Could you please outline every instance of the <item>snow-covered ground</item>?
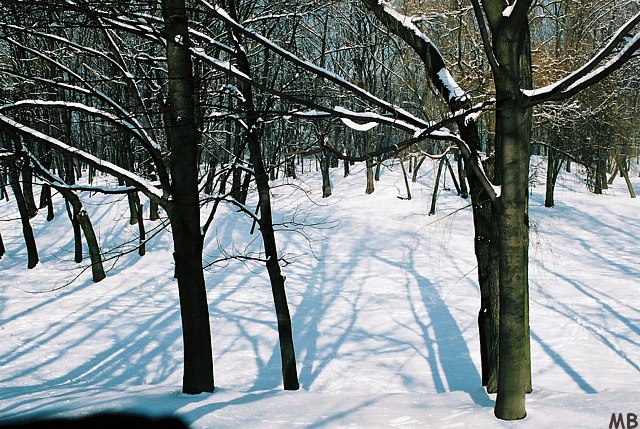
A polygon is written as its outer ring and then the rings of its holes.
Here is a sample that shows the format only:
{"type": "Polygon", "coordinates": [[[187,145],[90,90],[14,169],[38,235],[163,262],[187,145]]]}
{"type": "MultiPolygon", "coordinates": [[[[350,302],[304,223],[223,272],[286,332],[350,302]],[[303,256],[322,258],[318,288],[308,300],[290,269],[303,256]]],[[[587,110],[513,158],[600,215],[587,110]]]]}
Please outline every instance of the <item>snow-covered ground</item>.
{"type": "MultiPolygon", "coordinates": [[[[469,202],[442,189],[436,216],[428,216],[434,164],[425,162],[418,183],[412,183],[412,201],[397,199],[406,193],[399,166],[386,167],[373,195],[364,195],[365,173],[359,169],[347,178],[333,170],[334,196],[322,200],[319,175],[305,175],[292,186],[282,183],[273,188],[279,245],[288,265],[284,267],[292,316],[301,390],[282,392],[275,318],[266,271],[256,263],[232,261],[207,270],[216,382],[214,395],[180,395],[182,354],[177,288],[173,275],[170,234],[161,231],[149,244],[144,258],[133,252],[107,261],[108,278],[97,284],[73,262],[73,239],[61,197],[56,197],[56,218],[47,224],[43,210],[33,221],[42,263],[29,271],[14,203],[0,202],[0,229],[8,252],[0,261],[0,421],[46,415],[80,415],[107,410],[178,415],[195,428],[364,427],[434,427],[608,428],[612,413],[640,413],[640,246],[640,202],[630,199],[621,178],[601,197],[589,193],[578,173],[561,173],[554,208],[543,208],[544,186],[531,186],[530,307],[534,391],[527,399],[528,418],[518,422],[500,422],[493,417],[494,395],[487,395],[481,386],[476,316],[479,304],[469,202]]],[[[129,248],[138,228],[127,223],[126,197],[81,195],[105,250],[111,258],[129,248]]],[[[228,253],[258,250],[260,236],[250,235],[251,221],[230,207],[223,208],[207,235],[206,262],[228,253]]],[[[638,192],[640,181],[634,173],[633,182],[638,192]]],[[[148,230],[158,224],[147,220],[148,230]]]]}

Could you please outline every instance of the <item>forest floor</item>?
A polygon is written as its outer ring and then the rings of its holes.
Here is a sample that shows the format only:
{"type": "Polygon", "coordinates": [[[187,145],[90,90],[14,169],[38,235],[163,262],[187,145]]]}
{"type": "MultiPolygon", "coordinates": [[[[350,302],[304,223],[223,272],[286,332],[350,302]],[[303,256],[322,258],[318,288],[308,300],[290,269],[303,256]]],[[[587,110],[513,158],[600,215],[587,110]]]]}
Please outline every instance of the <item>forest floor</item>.
{"type": "MultiPolygon", "coordinates": [[[[557,186],[555,208],[544,208],[544,162],[533,160],[530,209],[531,234],[529,268],[533,393],[528,395],[526,420],[502,423],[493,416],[494,395],[487,395],[481,386],[477,320],[479,300],[470,202],[457,196],[449,177],[440,193],[436,215],[429,216],[435,164],[425,161],[408,201],[399,165],[386,166],[373,194],[365,195],[365,172],[356,165],[350,177],[343,178],[341,169],[332,170],[333,196],[322,200],[320,175],[313,173],[273,185],[273,197],[280,250],[288,265],[283,266],[292,318],[301,390],[282,392],[276,323],[266,270],[255,262],[232,260],[206,268],[216,380],[215,394],[181,395],[182,347],[177,289],[173,276],[172,247],[169,231],[158,229],[159,222],[146,221],[146,227],[159,233],[148,243],[144,258],[134,251],[137,227],[129,225],[126,197],[81,194],[107,257],[108,278],[94,285],[89,272],[73,262],[73,236],[61,197],[55,196],[56,218],[46,223],[44,210],[32,219],[42,263],[29,271],[15,204],[0,201],[0,228],[7,252],[0,262],[0,422],[51,415],[75,416],[109,410],[180,416],[193,428],[337,428],[341,427],[474,428],[608,428],[613,413],[640,413],[640,201],[630,199],[621,177],[602,196],[589,193],[582,174],[562,172],[557,186]]],[[[251,220],[231,207],[222,208],[206,237],[205,263],[233,254],[256,254],[260,249],[260,235],[250,235],[251,220]]],[[[631,180],[640,192],[637,170],[631,180]]]]}

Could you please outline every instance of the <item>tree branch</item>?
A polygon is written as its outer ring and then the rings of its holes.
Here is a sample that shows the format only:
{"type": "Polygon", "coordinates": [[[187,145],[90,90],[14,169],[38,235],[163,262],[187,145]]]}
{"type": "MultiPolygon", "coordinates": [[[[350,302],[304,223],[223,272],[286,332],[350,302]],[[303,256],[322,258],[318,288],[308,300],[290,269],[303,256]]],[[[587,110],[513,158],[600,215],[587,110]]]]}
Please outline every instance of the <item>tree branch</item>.
{"type": "Polygon", "coordinates": [[[556,101],[569,98],[584,89],[600,81],[623,66],[630,59],[637,57],[640,46],[640,32],[631,37],[629,35],[634,27],[640,23],[640,12],[628,21],[614,34],[606,45],[591,59],[580,68],[557,82],[542,88],[522,91],[527,98],[527,106],[533,106],[548,101],[556,101]],[[598,67],[603,61],[611,55],[623,40],[627,40],[623,48],[603,65],[598,67]]]}

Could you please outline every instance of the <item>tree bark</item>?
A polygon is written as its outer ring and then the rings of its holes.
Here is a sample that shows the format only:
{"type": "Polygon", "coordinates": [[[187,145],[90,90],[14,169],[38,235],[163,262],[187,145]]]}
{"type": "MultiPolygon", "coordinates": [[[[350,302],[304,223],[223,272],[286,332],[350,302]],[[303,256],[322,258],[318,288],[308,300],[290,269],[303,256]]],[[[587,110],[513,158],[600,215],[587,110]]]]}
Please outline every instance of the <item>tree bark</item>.
{"type": "Polygon", "coordinates": [[[7,190],[6,192],[5,177],[5,171],[0,170],[0,199],[5,199],[5,201],[9,201],[9,196],[7,190]]]}
{"type": "Polygon", "coordinates": [[[620,157],[621,156],[617,156],[616,155],[615,160],[627,186],[628,191],[630,195],[630,198],[636,198],[636,195],[628,174],[628,171],[625,166],[623,162],[621,162],[620,157]]]}
{"type": "Polygon", "coordinates": [[[267,261],[266,265],[270,280],[276,313],[281,355],[283,383],[285,390],[297,390],[299,386],[294,346],[292,335],[292,328],[284,284],[285,278],[281,273],[273,225],[268,176],[264,168],[259,140],[256,133],[249,131],[248,142],[251,160],[256,174],[256,182],[259,195],[260,219],[259,223],[267,261]]]}
{"type": "Polygon", "coordinates": [[[33,173],[31,167],[25,163],[21,169],[23,194],[29,217],[32,218],[36,216],[38,212],[33,193],[33,173]]]}
{"type": "Polygon", "coordinates": [[[3,257],[6,251],[3,241],[1,233],[0,234],[0,260],[3,257]]]}
{"type": "MultiPolygon", "coordinates": [[[[328,198],[332,192],[330,176],[330,165],[329,154],[326,150],[322,150],[320,157],[320,164],[322,179],[322,198],[328,198]]],[[[325,135],[323,133],[320,137],[320,145],[323,146],[324,144],[325,135]]]]}
{"type": "Polygon", "coordinates": [[[498,418],[508,420],[522,419],[526,416],[525,401],[526,392],[530,390],[531,379],[530,375],[528,301],[528,249],[529,241],[528,190],[531,125],[529,111],[525,107],[521,89],[527,84],[523,79],[527,74],[523,68],[528,62],[522,56],[530,56],[527,16],[529,2],[523,0],[508,18],[501,15],[505,5],[492,2],[484,3],[492,27],[493,47],[498,66],[494,74],[496,90],[496,132],[497,164],[500,176],[501,189],[498,210],[499,246],[499,283],[500,287],[498,388],[495,409],[495,414],[498,418]]]}
{"type": "Polygon", "coordinates": [[[39,262],[39,258],[34,234],[29,219],[30,219],[27,207],[19,181],[20,179],[18,170],[10,166],[8,169],[11,185],[19,212],[21,220],[24,238],[27,250],[28,259],[28,263],[27,267],[30,269],[34,268],[39,262]]]}
{"type": "MultiPolygon", "coordinates": [[[[244,97],[243,109],[246,115],[246,121],[248,130],[246,139],[250,157],[253,166],[259,198],[259,204],[260,217],[259,224],[266,256],[266,267],[269,275],[276,314],[281,355],[283,386],[285,390],[297,390],[299,387],[290,313],[289,312],[284,283],[285,279],[281,272],[273,224],[269,180],[268,174],[265,168],[257,127],[258,123],[258,116],[254,104],[252,86],[244,81],[241,85],[241,90],[244,97]]],[[[242,46],[240,37],[234,35],[236,46],[236,57],[239,69],[247,75],[251,77],[251,68],[242,46]]],[[[237,20],[235,1],[231,0],[229,2],[231,16],[237,20]]],[[[328,158],[324,157],[324,164],[328,170],[329,162],[328,158]]]]}
{"type": "Polygon", "coordinates": [[[458,176],[460,180],[460,192],[461,190],[460,196],[465,199],[467,199],[469,195],[467,184],[465,177],[464,170],[465,172],[464,160],[462,156],[458,153],[457,160],[457,164],[458,176]]]}
{"type": "Polygon", "coordinates": [[[183,393],[196,394],[214,391],[213,363],[207,298],[202,263],[203,237],[200,227],[200,218],[198,184],[197,130],[195,121],[194,84],[191,56],[189,50],[188,22],[184,0],[163,0],[162,4],[167,42],[167,55],[169,86],[169,127],[167,131],[171,144],[170,163],[173,201],[166,204],[173,236],[175,269],[178,285],[182,324],[184,359],[183,393]]]}
{"type": "Polygon", "coordinates": [[[562,158],[559,154],[558,151],[550,147],[548,150],[548,157],[546,178],[545,207],[554,207],[555,203],[555,198],[554,198],[556,182],[562,165],[562,158]]]}
{"type": "MultiPolygon", "coordinates": [[[[411,191],[407,175],[407,172],[404,166],[404,164],[402,158],[400,158],[400,163],[403,174],[404,181],[407,195],[405,199],[410,200],[412,199],[411,191]]],[[[411,160],[409,160],[409,164],[411,164],[411,160]]]]}
{"type": "Polygon", "coordinates": [[[53,208],[51,188],[50,184],[43,184],[41,190],[41,194],[39,208],[47,208],[47,216],[46,218],[48,222],[54,219],[55,213],[53,208]]]}
{"type": "Polygon", "coordinates": [[[440,179],[442,175],[443,169],[445,162],[445,157],[443,156],[440,160],[438,164],[438,168],[435,179],[434,188],[432,195],[431,207],[428,215],[434,215],[436,211],[436,207],[438,191],[440,179]]]}
{"type": "Polygon", "coordinates": [[[77,263],[81,263],[83,259],[82,249],[81,230],[77,214],[75,207],[72,209],[68,201],[66,201],[66,210],[70,221],[72,225],[74,240],[74,261],[77,263]]]}
{"type": "Polygon", "coordinates": [[[418,160],[417,161],[414,168],[412,176],[412,182],[415,183],[417,182],[418,172],[424,161],[426,160],[427,156],[425,156],[427,155],[423,156],[418,160]]]}

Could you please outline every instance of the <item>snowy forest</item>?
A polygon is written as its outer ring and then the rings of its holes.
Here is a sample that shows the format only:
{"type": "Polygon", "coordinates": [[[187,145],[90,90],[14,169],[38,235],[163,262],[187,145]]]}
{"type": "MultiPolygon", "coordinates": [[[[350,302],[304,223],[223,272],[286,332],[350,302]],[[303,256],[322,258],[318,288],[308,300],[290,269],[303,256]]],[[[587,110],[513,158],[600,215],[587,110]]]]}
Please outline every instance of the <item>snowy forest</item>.
{"type": "Polygon", "coordinates": [[[0,17],[0,336],[3,340],[0,374],[0,423],[46,416],[80,417],[103,410],[179,416],[194,427],[445,427],[449,425],[514,427],[503,421],[517,420],[528,427],[636,427],[640,395],[640,314],[638,308],[638,208],[635,191],[640,184],[640,3],[636,0],[223,0],[1,0],[0,17]],[[566,344],[568,357],[553,348],[566,344]]]}

